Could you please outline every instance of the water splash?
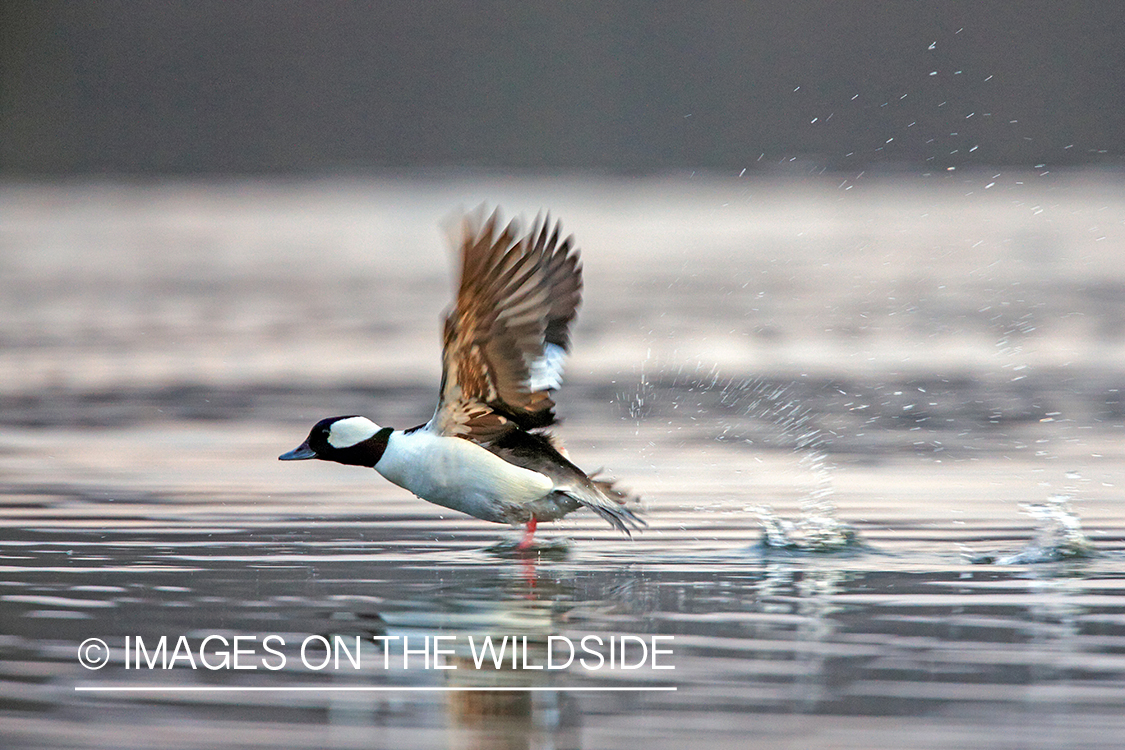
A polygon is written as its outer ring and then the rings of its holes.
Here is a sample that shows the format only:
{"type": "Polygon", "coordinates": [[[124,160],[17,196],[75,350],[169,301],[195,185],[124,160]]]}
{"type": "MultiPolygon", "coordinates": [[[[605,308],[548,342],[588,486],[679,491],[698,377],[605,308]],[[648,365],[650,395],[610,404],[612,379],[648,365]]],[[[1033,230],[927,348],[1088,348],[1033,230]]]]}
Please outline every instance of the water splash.
{"type": "Polygon", "coordinates": [[[566,560],[570,555],[572,547],[571,541],[563,537],[551,538],[538,538],[528,547],[521,547],[522,531],[515,536],[502,539],[484,549],[486,553],[502,559],[531,560],[539,560],[556,562],[566,560]]]}
{"type": "Polygon", "coordinates": [[[1020,508],[1038,522],[1034,539],[1018,552],[1010,555],[981,554],[968,556],[970,563],[983,564],[1013,565],[1049,563],[1071,560],[1089,559],[1096,554],[1095,547],[1082,530],[1079,515],[1071,508],[1072,495],[1059,493],[1050,496],[1045,503],[1022,503],[1020,508]]]}
{"type": "Polygon", "coordinates": [[[1032,562],[1051,562],[1070,559],[1091,557],[1094,553],[1094,546],[1082,530],[1079,516],[1071,507],[1072,496],[1068,494],[1054,494],[1049,497],[1046,503],[1037,504],[1029,503],[1021,504],[1021,509],[1038,522],[1035,539],[1017,554],[998,560],[999,564],[1014,564],[1032,562]]]}
{"type": "Polygon", "coordinates": [[[755,506],[749,509],[758,515],[763,531],[759,546],[763,551],[780,550],[790,552],[827,553],[855,551],[863,547],[854,528],[838,520],[831,512],[826,513],[821,509],[812,513],[805,507],[797,522],[778,516],[770,506],[755,506]]]}
{"type": "Polygon", "coordinates": [[[747,407],[747,413],[772,424],[779,429],[782,437],[792,441],[791,449],[799,455],[798,466],[813,477],[814,485],[800,500],[801,517],[795,522],[778,517],[769,506],[751,507],[758,516],[763,528],[761,544],[763,548],[822,553],[856,549],[859,545],[857,531],[837,518],[831,477],[832,467],[827,458],[827,447],[831,433],[815,424],[813,412],[789,394],[790,385],[768,386],[762,381],[742,381],[739,389],[753,395],[747,407]]]}
{"type": "MultiPolygon", "coordinates": [[[[1072,484],[1065,487],[1066,492],[1050,494],[1045,503],[1020,503],[1021,510],[1037,521],[1035,538],[1017,553],[1009,555],[981,554],[966,553],[966,557],[971,563],[1009,565],[1047,563],[1090,558],[1095,554],[1094,546],[1082,530],[1079,516],[1070,505],[1076,486],[1072,484]]],[[[1004,322],[998,343],[999,355],[1005,360],[1001,367],[1010,369],[1016,374],[1011,377],[1011,382],[1017,382],[1027,377],[1028,365],[1023,360],[1023,347],[1019,342],[1032,336],[1036,330],[1033,310],[1029,310],[1011,320],[1005,320],[1004,315],[998,314],[992,320],[1004,322]]],[[[1057,457],[1045,447],[1036,451],[1037,456],[1048,459],[1057,457]]],[[[1067,480],[1073,482],[1081,480],[1080,472],[1070,471],[1065,474],[1067,480]]],[[[1055,422],[1060,412],[1048,412],[1040,421],[1055,422]]],[[[1045,438],[1036,442],[1041,445],[1048,443],[1045,438]]],[[[1017,443],[1016,449],[1027,447],[1017,443]]]]}
{"type": "Polygon", "coordinates": [[[757,514],[763,529],[762,545],[767,548],[819,552],[858,548],[857,534],[853,528],[837,519],[832,482],[832,466],[828,459],[828,444],[834,433],[817,423],[817,415],[805,404],[809,399],[802,396],[799,381],[779,383],[759,378],[735,379],[722,378],[715,367],[687,372],[681,367],[675,373],[663,372],[657,383],[642,369],[638,386],[631,397],[621,394],[631,420],[668,418],[669,427],[678,430],[686,418],[697,430],[702,422],[710,438],[719,442],[747,444],[757,450],[768,448],[784,450],[796,455],[799,472],[812,478],[812,483],[800,500],[800,517],[795,521],[781,518],[766,506],[748,506],[746,510],[757,514]]]}

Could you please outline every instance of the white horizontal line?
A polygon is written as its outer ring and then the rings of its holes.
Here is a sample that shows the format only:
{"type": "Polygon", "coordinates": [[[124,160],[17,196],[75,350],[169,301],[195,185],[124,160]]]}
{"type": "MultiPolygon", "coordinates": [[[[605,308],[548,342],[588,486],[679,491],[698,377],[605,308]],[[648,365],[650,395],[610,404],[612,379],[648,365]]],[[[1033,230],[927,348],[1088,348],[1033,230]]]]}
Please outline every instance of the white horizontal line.
{"type": "Polygon", "coordinates": [[[497,692],[532,692],[536,691],[579,692],[678,691],[677,686],[639,686],[635,687],[617,686],[565,687],[529,686],[525,687],[503,686],[490,687],[486,686],[159,686],[110,686],[74,686],[74,691],[95,692],[497,692]]]}

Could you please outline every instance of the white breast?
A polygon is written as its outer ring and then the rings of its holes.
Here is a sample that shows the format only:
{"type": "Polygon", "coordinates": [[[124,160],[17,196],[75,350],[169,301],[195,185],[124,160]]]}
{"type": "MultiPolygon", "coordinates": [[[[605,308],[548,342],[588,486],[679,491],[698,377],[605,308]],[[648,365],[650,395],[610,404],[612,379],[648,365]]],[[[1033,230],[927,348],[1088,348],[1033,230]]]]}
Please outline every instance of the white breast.
{"type": "Polygon", "coordinates": [[[510,464],[477,445],[461,438],[434,435],[426,429],[408,433],[392,432],[385,451],[375,468],[384,477],[427,501],[464,512],[482,519],[498,521],[505,504],[523,504],[542,498],[554,489],[554,482],[543,474],[510,464]]]}

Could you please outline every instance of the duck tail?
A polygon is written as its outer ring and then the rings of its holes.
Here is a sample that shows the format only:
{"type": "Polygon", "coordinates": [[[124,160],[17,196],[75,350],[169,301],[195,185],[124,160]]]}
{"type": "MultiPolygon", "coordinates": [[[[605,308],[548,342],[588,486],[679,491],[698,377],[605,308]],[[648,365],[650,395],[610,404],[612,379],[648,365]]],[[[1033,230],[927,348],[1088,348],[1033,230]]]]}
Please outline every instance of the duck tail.
{"type": "Polygon", "coordinates": [[[648,525],[643,516],[644,508],[640,497],[618,486],[615,480],[605,477],[599,477],[599,472],[595,472],[590,475],[591,487],[599,497],[595,499],[578,498],[583,504],[592,509],[615,528],[631,538],[633,531],[639,531],[648,525]]]}

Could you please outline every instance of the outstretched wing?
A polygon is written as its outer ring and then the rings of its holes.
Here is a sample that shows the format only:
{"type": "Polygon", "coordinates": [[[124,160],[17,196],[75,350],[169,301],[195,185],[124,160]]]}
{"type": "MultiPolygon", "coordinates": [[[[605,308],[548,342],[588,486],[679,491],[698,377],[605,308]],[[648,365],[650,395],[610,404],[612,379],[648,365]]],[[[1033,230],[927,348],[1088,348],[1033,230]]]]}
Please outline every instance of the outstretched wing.
{"type": "Polygon", "coordinates": [[[555,421],[550,392],[561,386],[563,364],[569,345],[568,329],[579,305],[582,285],[578,251],[572,247],[572,237],[560,240],[560,225],[540,218],[524,236],[514,220],[501,230],[498,212],[483,220],[480,212],[462,221],[460,284],[454,308],[445,319],[442,386],[439,404],[430,427],[441,434],[459,436],[479,443],[491,442],[516,426],[525,429],[547,426],[555,421]]]}

